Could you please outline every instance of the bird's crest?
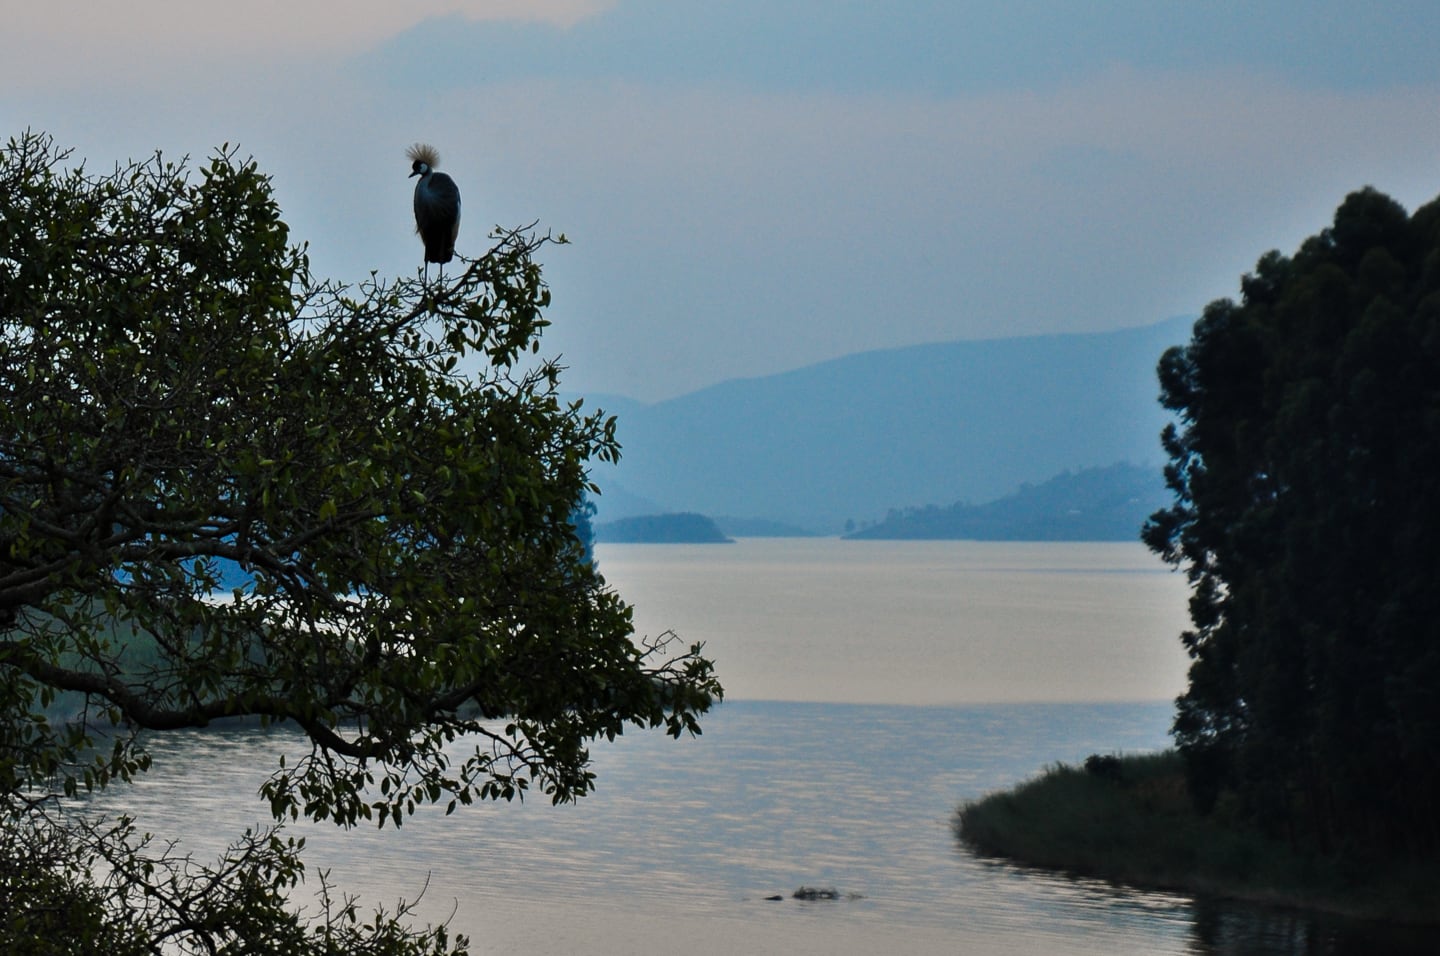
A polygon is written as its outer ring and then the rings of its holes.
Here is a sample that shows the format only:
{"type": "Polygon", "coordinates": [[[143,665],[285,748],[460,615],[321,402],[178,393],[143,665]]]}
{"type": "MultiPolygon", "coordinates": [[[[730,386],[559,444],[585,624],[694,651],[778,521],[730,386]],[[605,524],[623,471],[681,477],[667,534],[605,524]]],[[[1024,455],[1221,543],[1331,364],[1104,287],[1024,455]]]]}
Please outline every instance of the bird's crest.
{"type": "Polygon", "coordinates": [[[415,143],[406,150],[407,157],[414,162],[422,163],[433,170],[438,167],[440,160],[438,152],[433,146],[423,143],[415,143]]]}

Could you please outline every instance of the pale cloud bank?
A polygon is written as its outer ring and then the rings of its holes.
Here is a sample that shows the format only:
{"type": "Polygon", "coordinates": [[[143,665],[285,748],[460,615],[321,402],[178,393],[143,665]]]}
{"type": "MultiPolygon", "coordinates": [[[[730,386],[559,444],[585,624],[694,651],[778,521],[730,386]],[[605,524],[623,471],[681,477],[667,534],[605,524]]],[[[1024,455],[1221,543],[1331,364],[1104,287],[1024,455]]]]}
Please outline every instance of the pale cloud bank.
{"type": "Polygon", "coordinates": [[[4,31],[0,31],[0,81],[13,88],[47,89],[87,87],[110,79],[186,83],[188,69],[249,69],[299,57],[345,57],[361,52],[433,18],[455,16],[466,22],[497,21],[532,22],[567,28],[614,5],[612,0],[296,0],[141,0],[123,3],[88,0],[46,0],[40,3],[9,0],[3,4],[4,31]]]}

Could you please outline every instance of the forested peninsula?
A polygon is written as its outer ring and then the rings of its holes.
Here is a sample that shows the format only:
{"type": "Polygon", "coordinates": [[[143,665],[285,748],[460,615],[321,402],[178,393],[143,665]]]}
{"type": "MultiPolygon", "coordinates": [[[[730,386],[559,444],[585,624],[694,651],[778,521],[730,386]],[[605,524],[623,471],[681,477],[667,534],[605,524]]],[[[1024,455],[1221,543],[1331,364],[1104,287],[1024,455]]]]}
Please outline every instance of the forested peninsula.
{"type": "Polygon", "coordinates": [[[1412,861],[1326,854],[1318,849],[1263,830],[1248,819],[1235,798],[1210,813],[1199,812],[1187,789],[1184,759],[1177,750],[1145,755],[1091,755],[1082,766],[1057,765],[1015,788],[965,804],[955,816],[957,837],[974,852],[1027,865],[1125,884],[1326,912],[1351,918],[1440,925],[1440,883],[1432,866],[1412,861]]]}
{"type": "Polygon", "coordinates": [[[1177,417],[1162,436],[1173,503],[1152,513],[1141,534],[1149,548],[1188,575],[1192,628],[1180,636],[1193,662],[1174,719],[1175,756],[1142,759],[1092,758],[1083,771],[1061,767],[1032,783],[962,808],[957,819],[961,838],[975,848],[1025,862],[1151,885],[1257,898],[1395,920],[1440,921],[1440,694],[1440,549],[1440,374],[1440,199],[1410,213],[1370,187],[1347,196],[1329,228],[1306,240],[1291,258],[1270,251],[1241,282],[1241,299],[1214,301],[1195,324],[1190,343],[1166,351],[1159,363],[1161,403],[1177,417]]]}

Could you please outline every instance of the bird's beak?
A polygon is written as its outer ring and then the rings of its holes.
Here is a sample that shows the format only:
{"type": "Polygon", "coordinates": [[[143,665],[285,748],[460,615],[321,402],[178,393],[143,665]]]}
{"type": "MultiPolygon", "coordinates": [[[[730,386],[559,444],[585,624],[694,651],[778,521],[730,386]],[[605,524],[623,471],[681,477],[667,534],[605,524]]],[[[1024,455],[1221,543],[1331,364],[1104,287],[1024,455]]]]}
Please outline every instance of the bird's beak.
{"type": "Polygon", "coordinates": [[[415,170],[406,177],[408,178],[412,178],[415,176],[420,174],[418,170],[415,170]]]}

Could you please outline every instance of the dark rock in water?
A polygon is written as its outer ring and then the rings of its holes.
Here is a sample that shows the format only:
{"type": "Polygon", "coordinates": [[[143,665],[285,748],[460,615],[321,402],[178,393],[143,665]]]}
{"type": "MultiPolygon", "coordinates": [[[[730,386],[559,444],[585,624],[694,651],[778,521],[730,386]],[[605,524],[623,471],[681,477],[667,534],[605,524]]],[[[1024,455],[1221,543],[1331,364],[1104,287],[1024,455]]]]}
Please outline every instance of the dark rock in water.
{"type": "Polygon", "coordinates": [[[785,898],[780,894],[776,894],[770,896],[764,897],[764,900],[769,901],[781,901],[785,898]]]}
{"type": "Polygon", "coordinates": [[[806,901],[819,901],[852,900],[861,898],[860,894],[852,893],[843,894],[833,888],[822,888],[802,886],[791,895],[794,899],[806,901]]]}

